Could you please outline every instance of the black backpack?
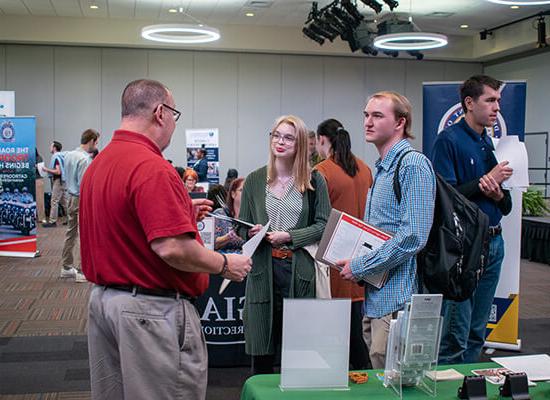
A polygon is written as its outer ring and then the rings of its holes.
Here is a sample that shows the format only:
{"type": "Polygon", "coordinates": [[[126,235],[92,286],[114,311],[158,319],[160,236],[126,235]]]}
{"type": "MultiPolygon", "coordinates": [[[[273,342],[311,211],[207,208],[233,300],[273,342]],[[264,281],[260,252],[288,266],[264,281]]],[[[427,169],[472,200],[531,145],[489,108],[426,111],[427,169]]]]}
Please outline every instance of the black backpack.
{"type": "MultiPolygon", "coordinates": [[[[472,296],[483,273],[486,261],[488,248],[488,232],[489,220],[487,215],[479,209],[477,205],[469,200],[443,179],[440,175],[436,172],[436,196],[433,222],[427,243],[423,250],[417,254],[417,269],[420,280],[429,293],[442,293],[445,299],[457,301],[464,301],[472,296]]],[[[400,157],[394,174],[393,187],[397,201],[401,202],[401,189],[398,176],[401,163],[405,155],[416,150],[411,150],[406,152],[400,157]]]]}

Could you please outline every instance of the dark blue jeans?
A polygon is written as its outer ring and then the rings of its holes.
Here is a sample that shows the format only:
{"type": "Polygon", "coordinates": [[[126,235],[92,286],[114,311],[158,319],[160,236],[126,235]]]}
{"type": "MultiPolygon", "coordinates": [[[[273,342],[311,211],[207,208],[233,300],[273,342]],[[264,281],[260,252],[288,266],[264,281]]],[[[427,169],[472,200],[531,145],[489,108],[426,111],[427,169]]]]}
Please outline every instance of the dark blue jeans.
{"type": "Polygon", "coordinates": [[[490,238],[488,261],[475,293],[470,299],[460,302],[444,300],[442,314],[444,318],[442,335],[439,354],[439,364],[477,363],[479,359],[486,335],[486,325],[488,321],[493,300],[499,279],[504,252],[504,244],[501,234],[490,238]]]}

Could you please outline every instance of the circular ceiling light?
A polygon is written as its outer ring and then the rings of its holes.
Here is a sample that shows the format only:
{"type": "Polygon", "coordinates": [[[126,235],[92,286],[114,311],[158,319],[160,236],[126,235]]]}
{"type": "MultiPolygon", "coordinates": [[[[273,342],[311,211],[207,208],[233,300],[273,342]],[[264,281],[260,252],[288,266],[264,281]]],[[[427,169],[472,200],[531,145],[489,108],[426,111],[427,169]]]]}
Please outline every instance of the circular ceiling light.
{"type": "Polygon", "coordinates": [[[485,0],[487,1],[498,4],[509,5],[524,6],[537,5],[541,5],[550,4],[550,0],[485,0]]]}
{"type": "Polygon", "coordinates": [[[445,46],[448,44],[447,36],[439,34],[422,32],[410,32],[406,33],[401,33],[381,35],[375,38],[373,43],[375,47],[387,50],[424,50],[437,48],[445,46]]]}
{"type": "Polygon", "coordinates": [[[169,43],[175,43],[194,44],[211,42],[218,40],[221,36],[218,30],[214,28],[202,25],[178,24],[160,24],[156,25],[152,25],[142,28],[141,35],[144,39],[160,42],[169,43]]]}

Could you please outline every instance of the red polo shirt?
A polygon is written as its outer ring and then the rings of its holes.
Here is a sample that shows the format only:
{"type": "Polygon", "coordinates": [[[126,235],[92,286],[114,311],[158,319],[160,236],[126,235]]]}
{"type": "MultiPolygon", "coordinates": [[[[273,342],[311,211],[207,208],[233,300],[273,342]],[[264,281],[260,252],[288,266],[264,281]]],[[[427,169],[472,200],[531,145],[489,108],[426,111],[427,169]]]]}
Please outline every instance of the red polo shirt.
{"type": "Polygon", "coordinates": [[[133,132],[117,130],[109,144],[93,161],[84,175],[81,186],[80,203],[80,225],[82,268],[87,280],[100,285],[136,285],[153,289],[174,289],[191,296],[199,296],[206,290],[209,282],[208,274],[184,272],[171,267],[150,249],[150,243],[155,239],[190,233],[202,244],[198,234],[191,200],[176,170],[165,160],[156,144],[143,135],[133,132]]]}

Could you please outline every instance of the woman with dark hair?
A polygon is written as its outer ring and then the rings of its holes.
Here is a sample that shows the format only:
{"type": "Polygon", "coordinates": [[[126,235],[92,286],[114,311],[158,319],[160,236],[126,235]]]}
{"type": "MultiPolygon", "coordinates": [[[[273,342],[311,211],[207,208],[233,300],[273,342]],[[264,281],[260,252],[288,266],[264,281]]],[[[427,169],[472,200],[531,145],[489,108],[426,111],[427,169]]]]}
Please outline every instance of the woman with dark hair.
{"type": "MultiPolygon", "coordinates": [[[[320,155],[326,159],[314,167],[326,178],[330,200],[333,208],[347,213],[360,219],[364,217],[367,193],[373,182],[370,168],[352,153],[350,136],[340,122],[334,119],[327,119],[317,127],[317,148],[320,155]]],[[[343,280],[337,270],[331,268],[331,294],[333,298],[351,298],[352,304],[350,339],[350,363],[354,369],[370,369],[369,355],[362,334],[362,307],[364,299],[364,289],[354,282],[343,280]]]]}
{"type": "Polygon", "coordinates": [[[283,298],[315,298],[316,293],[314,261],[305,247],[320,241],[330,210],[330,205],[325,181],[319,173],[311,171],[308,161],[308,130],[300,118],[290,115],[278,118],[272,129],[268,140],[269,156],[267,165],[258,169],[247,176],[243,190],[239,218],[256,225],[250,229],[242,229],[241,233],[250,237],[258,233],[266,223],[270,221],[269,231],[259,245],[253,255],[253,269],[247,280],[243,320],[247,354],[252,355],[252,374],[273,373],[275,354],[279,352],[282,336],[283,298]]]}
{"type": "Polygon", "coordinates": [[[238,178],[238,171],[235,169],[232,168],[228,170],[224,185],[225,188],[228,192],[230,187],[230,186],[233,181],[238,178]]]}
{"type": "MultiPolygon", "coordinates": [[[[245,242],[237,233],[233,224],[229,221],[216,218],[215,221],[215,244],[214,248],[216,251],[231,252],[242,252],[242,246],[245,242]]],[[[238,217],[240,210],[241,198],[244,182],[244,178],[236,178],[232,183],[226,197],[226,208],[221,207],[215,210],[214,214],[231,217],[238,217]]],[[[223,186],[220,186],[223,190],[223,186]]]]}
{"type": "Polygon", "coordinates": [[[215,210],[223,207],[219,200],[220,199],[224,202],[226,201],[227,193],[228,193],[224,186],[219,184],[215,184],[210,186],[207,194],[207,199],[212,201],[214,203],[212,207],[215,210]]]}

